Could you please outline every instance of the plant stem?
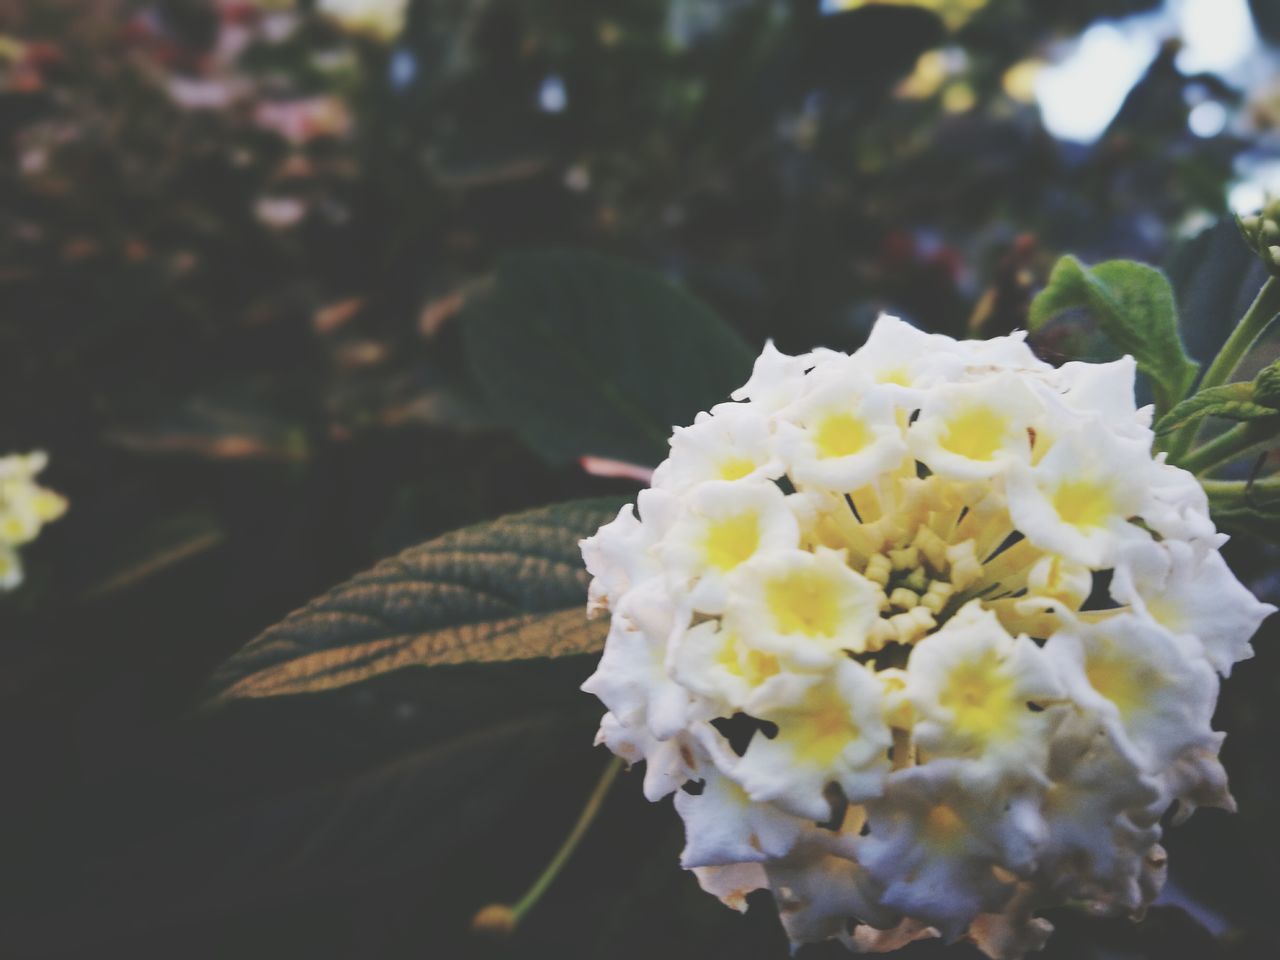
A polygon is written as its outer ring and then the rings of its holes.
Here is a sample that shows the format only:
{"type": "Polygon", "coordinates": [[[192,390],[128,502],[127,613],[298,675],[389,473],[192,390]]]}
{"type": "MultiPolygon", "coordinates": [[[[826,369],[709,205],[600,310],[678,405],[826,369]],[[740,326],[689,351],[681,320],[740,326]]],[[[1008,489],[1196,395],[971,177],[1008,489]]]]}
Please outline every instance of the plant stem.
{"type": "Polygon", "coordinates": [[[1209,498],[1242,495],[1250,489],[1263,494],[1273,494],[1280,493],[1280,477],[1270,477],[1265,479],[1252,482],[1241,480],[1202,480],[1201,484],[1209,498]]]}
{"type": "Polygon", "coordinates": [[[576,822],[559,849],[538,877],[524,894],[511,908],[517,922],[534,906],[549,887],[572,855],[579,842],[588,829],[601,808],[603,801],[622,766],[622,758],[614,757],[606,767],[589,796],[576,822]]]}
{"type": "Polygon", "coordinates": [[[1184,458],[1179,465],[1192,473],[1200,474],[1237,457],[1257,445],[1275,436],[1275,427],[1268,422],[1272,417],[1265,420],[1242,423],[1226,431],[1207,443],[1197,448],[1184,458]]]}
{"type": "Polygon", "coordinates": [[[1200,390],[1227,382],[1238,366],[1244,355],[1280,311],[1280,279],[1272,277],[1267,280],[1239,323],[1225,342],[1204,376],[1199,386],[1200,390]]]}
{"type": "MultiPolygon", "coordinates": [[[[1196,392],[1226,383],[1235,372],[1244,356],[1280,311],[1280,279],[1271,276],[1264,284],[1255,299],[1221,348],[1201,380],[1196,392]]],[[[1175,434],[1168,446],[1169,460],[1176,463],[1183,460],[1201,425],[1187,424],[1175,434]]],[[[1191,463],[1199,451],[1186,460],[1191,463]]]]}

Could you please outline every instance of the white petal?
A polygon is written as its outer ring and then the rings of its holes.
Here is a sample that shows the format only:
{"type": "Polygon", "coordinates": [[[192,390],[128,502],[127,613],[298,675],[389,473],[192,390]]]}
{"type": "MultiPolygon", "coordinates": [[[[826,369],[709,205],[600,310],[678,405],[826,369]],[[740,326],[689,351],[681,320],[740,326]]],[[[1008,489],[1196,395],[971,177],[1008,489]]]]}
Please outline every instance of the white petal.
{"type": "Polygon", "coordinates": [[[727,906],[739,912],[747,912],[747,895],[756,890],[768,887],[768,881],[763,868],[759,863],[752,862],[739,864],[691,868],[703,890],[717,897],[727,906]]]}
{"type": "Polygon", "coordinates": [[[1250,641],[1262,623],[1277,607],[1259,601],[1238,581],[1218,551],[1202,552],[1181,541],[1139,542],[1127,549],[1115,570],[1111,588],[1112,595],[1119,603],[1130,604],[1173,632],[1194,637],[1202,646],[1207,659],[1222,676],[1229,676],[1233,665],[1254,655],[1250,641]]]}
{"type": "Polygon", "coordinates": [[[1184,750],[1214,741],[1210,725],[1219,685],[1212,669],[1196,647],[1139,613],[1120,613],[1096,623],[1080,622],[1050,637],[1043,651],[1053,662],[1069,696],[1081,709],[1091,712],[1109,732],[1121,753],[1145,772],[1158,772],[1184,750]]]}

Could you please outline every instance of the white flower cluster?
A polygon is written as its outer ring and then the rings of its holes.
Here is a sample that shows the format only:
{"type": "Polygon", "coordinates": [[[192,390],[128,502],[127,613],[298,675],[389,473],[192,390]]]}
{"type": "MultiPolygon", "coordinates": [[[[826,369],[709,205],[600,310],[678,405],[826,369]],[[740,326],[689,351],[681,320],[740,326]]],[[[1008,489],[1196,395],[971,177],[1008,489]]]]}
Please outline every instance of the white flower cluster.
{"type": "Polygon", "coordinates": [[[28,454],[13,454],[0,457],[0,591],[12,590],[22,582],[23,572],[17,548],[35,539],[44,525],[60,517],[68,507],[65,498],[36,484],[34,479],[47,465],[47,457],[42,451],[28,454]]]}
{"type": "Polygon", "coordinates": [[[1256,601],[1224,564],[1204,493],[1193,476],[1152,456],[1151,410],[1134,407],[1134,361],[1052,367],[1035,358],[1020,336],[962,343],[882,316],[861,350],[788,357],[767,345],[747,385],[671,438],[671,453],[636,502],[581,545],[592,580],[588,612],[612,611],[609,637],[597,670],[584,686],[608,707],[597,739],[629,762],[645,760],[644,792],[653,801],[673,793],[688,836],[681,860],[705,888],[739,910],[752,889],[770,888],[793,943],[838,938],[857,951],[888,951],[923,936],[967,937],[993,958],[1015,958],[1041,946],[1051,927],[1035,912],[1074,899],[1107,914],[1140,914],[1163,883],[1160,817],[1173,806],[1181,819],[1199,805],[1233,807],[1211,723],[1220,675],[1253,653],[1248,640],[1274,607],[1256,601]]]}

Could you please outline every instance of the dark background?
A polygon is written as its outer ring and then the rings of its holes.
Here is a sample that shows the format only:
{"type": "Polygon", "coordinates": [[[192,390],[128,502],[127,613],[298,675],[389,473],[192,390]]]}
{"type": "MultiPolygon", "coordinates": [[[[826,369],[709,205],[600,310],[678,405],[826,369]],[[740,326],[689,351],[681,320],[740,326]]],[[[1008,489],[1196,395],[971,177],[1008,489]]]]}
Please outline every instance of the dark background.
{"type": "MultiPolygon", "coordinates": [[[[1262,279],[1226,217],[1232,186],[1274,152],[1280,85],[1264,71],[1244,87],[1178,69],[1176,40],[1163,47],[1104,133],[1088,145],[1057,140],[1003,78],[1015,63],[1058,56],[1096,21],[1157,9],[1143,0],[999,0],[875,6],[827,14],[818,3],[739,0],[417,0],[393,36],[372,36],[295,3],[240,0],[0,0],[0,452],[44,448],[52,457],[44,482],[70,497],[71,511],[24,551],[28,582],[0,600],[0,955],[22,957],[785,957],[786,945],[766,896],[742,919],[699,892],[677,865],[680,823],[667,804],[644,804],[634,776],[621,780],[575,861],[509,944],[485,944],[467,931],[477,906],[518,896],[558,844],[605,760],[588,746],[599,707],[574,691],[589,663],[549,664],[537,679],[561,706],[532,751],[469,746],[466,775],[442,784],[418,764],[441,725],[412,676],[391,675],[336,694],[196,713],[209,672],[255,634],[316,594],[393,552],[460,526],[540,503],[636,488],[536,454],[487,408],[459,333],[468,300],[504,252],[570,246],[623,257],[679,279],[757,347],[856,349],[881,308],[950,335],[1003,333],[1024,323],[1028,300],[1059,254],[1143,259],[1169,269],[1192,352],[1206,359],[1262,279]],[[1208,99],[1222,104],[1231,122],[1211,137],[1188,130],[1188,111],[1208,99]],[[951,72],[903,89],[921,54],[946,49],[951,72]]],[[[1047,957],[1280,957],[1280,827],[1276,822],[1280,655],[1265,625],[1256,657],[1225,684],[1217,724],[1241,813],[1203,812],[1170,834],[1172,894],[1141,926],[1061,910],[1047,957]]],[[[1280,595],[1274,550],[1238,535],[1227,552],[1240,576],[1267,600],[1280,595]]],[[[1049,358],[1106,356],[1088,330],[1059,330],[1036,345],[1049,358]]],[[[1261,39],[1280,38],[1280,12],[1263,0],[1250,4],[1261,39]]],[[[909,956],[974,956],[970,948],[921,945],[909,956]]],[[[809,947],[800,957],[839,956],[838,947],[809,947]]]]}

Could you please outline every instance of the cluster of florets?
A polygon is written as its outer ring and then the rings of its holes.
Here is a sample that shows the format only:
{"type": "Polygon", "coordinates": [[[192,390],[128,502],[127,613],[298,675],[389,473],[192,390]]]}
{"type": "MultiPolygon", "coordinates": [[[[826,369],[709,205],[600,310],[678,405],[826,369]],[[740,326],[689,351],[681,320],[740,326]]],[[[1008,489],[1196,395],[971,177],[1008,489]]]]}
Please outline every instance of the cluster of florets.
{"type": "Polygon", "coordinates": [[[34,479],[47,465],[47,457],[42,451],[28,454],[16,454],[0,457],[0,590],[11,590],[21,583],[24,574],[17,549],[35,539],[44,525],[58,518],[66,511],[67,503],[63,497],[36,484],[34,479]]]}
{"type": "Polygon", "coordinates": [[[673,793],[688,836],[682,859],[704,888],[740,910],[749,891],[770,888],[793,943],[838,938],[855,950],[888,950],[922,936],[969,937],[991,957],[1016,957],[1041,945],[1050,928],[1036,911],[1072,899],[1109,914],[1139,914],[1163,883],[1160,818],[1172,807],[1181,819],[1198,806],[1233,807],[1211,723],[1220,675],[1251,654],[1249,639],[1273,607],[1258,602],[1228,570],[1197,479],[1152,455],[1151,411],[1134,406],[1134,361],[1052,367],[1037,359],[1019,336],[961,343],[883,316],[860,351],[788,357],[767,345],[747,385],[671,438],[671,453],[636,502],[581,545],[592,580],[588,611],[613,614],[603,658],[585,686],[607,706],[597,739],[629,762],[645,761],[644,791],[652,801],[673,793]]]}
{"type": "Polygon", "coordinates": [[[1280,273],[1280,200],[1270,200],[1257,214],[1240,217],[1237,222],[1245,241],[1261,259],[1273,274],[1280,273]]]}

